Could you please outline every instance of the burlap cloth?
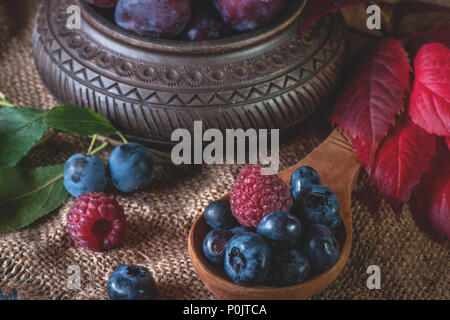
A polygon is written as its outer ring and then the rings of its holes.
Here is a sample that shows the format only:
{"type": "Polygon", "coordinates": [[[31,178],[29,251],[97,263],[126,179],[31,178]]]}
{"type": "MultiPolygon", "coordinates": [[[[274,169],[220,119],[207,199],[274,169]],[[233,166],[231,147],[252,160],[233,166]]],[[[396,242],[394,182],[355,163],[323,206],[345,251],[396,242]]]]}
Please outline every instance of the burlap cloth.
{"type": "MultiPolygon", "coordinates": [[[[239,170],[240,166],[212,166],[175,170],[166,165],[159,165],[151,189],[131,195],[115,194],[127,213],[129,221],[129,232],[126,240],[120,248],[104,253],[92,253],[76,246],[66,230],[66,215],[73,201],[72,197],[58,210],[21,231],[0,235],[0,290],[7,291],[17,287],[20,297],[31,299],[103,299],[107,297],[105,286],[109,276],[115,267],[123,263],[143,265],[152,271],[159,285],[159,299],[214,299],[197,276],[190,261],[187,248],[188,233],[194,219],[208,203],[227,192],[239,170]],[[67,285],[68,275],[67,270],[70,265],[79,265],[81,270],[81,289],[70,289],[67,285]]],[[[450,298],[449,281],[449,245],[434,241],[416,225],[408,208],[405,208],[401,219],[397,220],[391,210],[377,193],[376,188],[369,185],[367,175],[361,172],[353,197],[352,207],[354,220],[353,246],[349,261],[336,281],[313,299],[446,299],[450,298]],[[367,266],[376,264],[381,267],[381,290],[367,290],[367,266]]],[[[56,105],[37,75],[31,52],[31,35],[33,19],[40,0],[0,0],[0,88],[14,104],[46,109],[56,105]]],[[[282,137],[281,154],[281,169],[294,164],[326,137],[330,129],[325,117],[317,115],[290,134],[282,137]]],[[[21,164],[31,166],[59,164],[76,152],[86,152],[90,140],[67,134],[59,134],[48,143],[35,149],[21,164]]]]}

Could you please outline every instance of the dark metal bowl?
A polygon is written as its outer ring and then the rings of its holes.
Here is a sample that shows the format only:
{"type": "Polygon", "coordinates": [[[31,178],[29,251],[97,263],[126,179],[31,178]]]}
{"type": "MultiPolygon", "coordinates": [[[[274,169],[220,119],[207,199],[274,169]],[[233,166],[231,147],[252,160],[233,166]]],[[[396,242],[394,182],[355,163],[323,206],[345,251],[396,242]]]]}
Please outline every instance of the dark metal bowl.
{"type": "Polygon", "coordinates": [[[289,1],[284,13],[272,24],[255,31],[218,40],[195,42],[155,39],[136,35],[122,29],[83,1],[75,0],[44,0],[39,10],[33,35],[33,52],[37,68],[42,79],[50,91],[60,103],[89,107],[105,116],[128,136],[156,146],[165,147],[172,145],[171,138],[172,132],[178,128],[185,128],[193,132],[193,121],[203,120],[203,129],[217,128],[223,131],[233,128],[286,129],[295,125],[307,118],[330,93],[342,68],[345,54],[345,29],[340,15],[328,15],[309,28],[303,40],[298,33],[303,22],[302,12],[305,1],[289,1]],[[68,6],[76,4],[81,7],[82,21],[80,30],[70,30],[66,27],[68,6]]]}

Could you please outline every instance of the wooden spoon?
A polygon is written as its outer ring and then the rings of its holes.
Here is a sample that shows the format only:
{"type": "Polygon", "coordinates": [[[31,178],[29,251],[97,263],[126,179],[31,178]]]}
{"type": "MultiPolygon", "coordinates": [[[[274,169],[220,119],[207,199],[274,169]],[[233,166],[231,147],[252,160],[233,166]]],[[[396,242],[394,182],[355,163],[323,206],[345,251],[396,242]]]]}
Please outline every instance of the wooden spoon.
{"type": "MultiPolygon", "coordinates": [[[[341,255],[336,265],[327,271],[301,284],[284,287],[266,287],[262,286],[246,287],[235,284],[229,279],[220,266],[216,266],[209,262],[203,254],[202,247],[204,237],[211,229],[206,223],[203,217],[203,213],[195,220],[191,229],[188,242],[189,253],[194,267],[198,275],[208,289],[219,299],[234,299],[245,300],[262,299],[266,300],[285,299],[305,299],[317,294],[331,284],[342,270],[348,259],[351,248],[352,236],[351,193],[356,182],[360,166],[358,159],[351,146],[351,140],[340,129],[335,129],[328,138],[301,161],[292,167],[278,173],[278,175],[285,183],[289,184],[291,175],[296,168],[306,165],[314,168],[321,177],[323,184],[336,192],[341,206],[340,214],[343,220],[346,233],[345,239],[341,240],[341,255]]],[[[228,193],[220,199],[229,199],[228,193]]]]}

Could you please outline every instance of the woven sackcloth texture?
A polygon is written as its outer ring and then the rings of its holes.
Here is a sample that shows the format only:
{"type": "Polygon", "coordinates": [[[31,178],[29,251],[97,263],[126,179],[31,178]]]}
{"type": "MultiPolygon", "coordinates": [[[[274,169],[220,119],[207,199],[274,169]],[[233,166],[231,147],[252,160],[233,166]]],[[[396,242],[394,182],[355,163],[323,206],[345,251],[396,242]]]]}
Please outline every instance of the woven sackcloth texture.
{"type": "MultiPolygon", "coordinates": [[[[195,168],[174,169],[170,166],[162,164],[157,167],[152,186],[146,190],[132,195],[114,193],[128,215],[129,231],[126,240],[120,248],[104,253],[95,253],[78,248],[71,239],[66,229],[66,215],[73,201],[72,197],[58,210],[20,231],[0,235],[0,290],[4,292],[17,288],[20,297],[28,299],[107,299],[105,287],[108,277],[116,266],[124,263],[143,265],[152,271],[159,285],[159,299],[215,299],[197,276],[190,261],[187,246],[188,233],[194,219],[208,203],[228,191],[241,166],[206,166],[195,168]],[[79,265],[81,272],[81,289],[70,289],[67,284],[68,274],[67,270],[70,265],[79,265]]],[[[392,211],[369,183],[366,173],[361,173],[353,195],[352,206],[354,221],[353,248],[347,265],[334,283],[313,299],[449,299],[449,245],[434,241],[416,225],[407,207],[398,221],[392,211]],[[382,273],[381,290],[368,290],[366,284],[368,276],[366,270],[369,265],[379,265],[382,273]]],[[[33,62],[31,47],[31,32],[39,0],[0,0],[0,89],[14,104],[47,109],[57,104],[39,78],[33,62]]],[[[326,117],[317,115],[287,135],[281,137],[281,169],[290,166],[307,154],[326,137],[330,130],[326,117]]],[[[71,154],[87,151],[89,139],[61,133],[33,151],[20,164],[28,166],[62,164],[71,154]]],[[[101,155],[106,158],[110,147],[101,155]]]]}

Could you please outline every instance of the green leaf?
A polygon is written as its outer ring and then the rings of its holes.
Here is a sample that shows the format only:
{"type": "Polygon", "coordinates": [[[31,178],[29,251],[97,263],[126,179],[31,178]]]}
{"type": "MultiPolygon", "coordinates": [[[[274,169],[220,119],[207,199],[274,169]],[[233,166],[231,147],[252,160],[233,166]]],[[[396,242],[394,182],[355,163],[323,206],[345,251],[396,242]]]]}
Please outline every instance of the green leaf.
{"type": "Polygon", "coordinates": [[[87,108],[68,106],[59,106],[52,109],[47,115],[45,120],[48,126],[59,130],[73,133],[84,136],[89,136],[97,134],[108,136],[116,132],[117,130],[109,121],[99,114],[87,108]]]}
{"type": "Polygon", "coordinates": [[[47,113],[46,111],[22,107],[17,107],[15,108],[0,108],[0,168],[15,166],[40,140],[48,129],[48,127],[43,119],[47,113]]]}
{"type": "Polygon", "coordinates": [[[8,232],[17,230],[27,226],[39,218],[51,212],[56,209],[64,203],[68,195],[63,183],[63,171],[64,165],[57,165],[59,166],[43,167],[34,169],[17,167],[0,169],[0,232],[8,232]]]}

